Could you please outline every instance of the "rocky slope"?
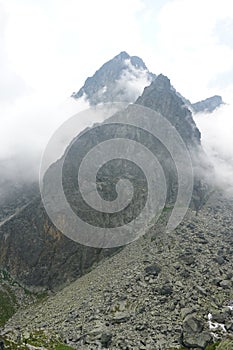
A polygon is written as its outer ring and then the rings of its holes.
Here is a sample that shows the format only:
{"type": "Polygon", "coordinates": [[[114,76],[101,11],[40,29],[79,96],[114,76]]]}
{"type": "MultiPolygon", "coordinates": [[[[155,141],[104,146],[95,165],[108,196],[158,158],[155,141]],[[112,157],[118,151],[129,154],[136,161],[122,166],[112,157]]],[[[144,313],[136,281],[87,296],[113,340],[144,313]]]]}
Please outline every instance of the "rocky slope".
{"type": "Polygon", "coordinates": [[[167,218],[168,212],[166,211],[158,224],[143,238],[128,246],[118,254],[101,263],[98,267],[44,302],[24,310],[20,310],[8,323],[4,331],[4,336],[13,339],[22,339],[27,334],[39,331],[56,335],[73,348],[86,350],[107,348],[117,350],[121,349],[162,350],[180,347],[202,349],[221,338],[227,339],[222,349],[232,349],[231,337],[233,337],[233,296],[232,292],[233,280],[232,268],[233,240],[233,201],[216,192],[211,197],[198,216],[190,210],[185,219],[175,231],[169,234],[165,233],[164,228],[167,218]]]}

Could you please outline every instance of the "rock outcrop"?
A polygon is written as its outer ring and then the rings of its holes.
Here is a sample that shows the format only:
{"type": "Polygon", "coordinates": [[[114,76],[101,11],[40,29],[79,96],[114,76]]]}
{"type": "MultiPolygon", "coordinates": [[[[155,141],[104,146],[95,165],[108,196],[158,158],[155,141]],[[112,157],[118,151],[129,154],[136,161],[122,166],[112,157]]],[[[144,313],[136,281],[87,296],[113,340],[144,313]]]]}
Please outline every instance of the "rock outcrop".
{"type": "Polygon", "coordinates": [[[201,135],[192,117],[192,114],[186,105],[181,97],[179,97],[174,89],[171,85],[170,80],[164,75],[160,74],[151,84],[150,86],[146,87],[142,95],[137,99],[136,103],[145,106],[154,110],[158,112],[163,116],[169,120],[175,127],[182,137],[187,146],[195,147],[200,144],[201,135]]]}

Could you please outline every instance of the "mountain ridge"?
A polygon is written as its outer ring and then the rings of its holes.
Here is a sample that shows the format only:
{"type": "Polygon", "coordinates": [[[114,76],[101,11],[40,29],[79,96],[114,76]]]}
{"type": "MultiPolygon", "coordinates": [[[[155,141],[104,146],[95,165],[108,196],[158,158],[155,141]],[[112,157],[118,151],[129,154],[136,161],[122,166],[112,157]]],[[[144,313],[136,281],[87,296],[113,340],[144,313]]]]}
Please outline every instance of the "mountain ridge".
{"type": "MultiPolygon", "coordinates": [[[[76,99],[83,98],[89,102],[91,106],[97,105],[98,103],[121,102],[135,103],[136,99],[142,94],[142,89],[149,85],[158,76],[155,74],[150,72],[142,59],[137,56],[130,56],[127,52],[123,51],[105,63],[96,71],[92,77],[88,77],[83,85],[78,92],[74,92],[71,97],[76,99]],[[130,62],[132,66],[137,71],[131,72],[131,78],[137,79],[137,73],[145,73],[138,76],[138,78],[144,79],[143,86],[132,94],[130,95],[124,95],[124,91],[122,91],[120,86],[117,85],[125,71],[126,72],[130,73],[130,69],[127,62],[130,62]],[[107,93],[107,89],[111,91],[111,93],[107,93]]],[[[172,87],[178,96],[182,98],[185,103],[190,109],[196,113],[201,112],[211,112],[213,111],[224,103],[221,96],[215,95],[198,102],[192,103],[178,92],[172,87]]]]}

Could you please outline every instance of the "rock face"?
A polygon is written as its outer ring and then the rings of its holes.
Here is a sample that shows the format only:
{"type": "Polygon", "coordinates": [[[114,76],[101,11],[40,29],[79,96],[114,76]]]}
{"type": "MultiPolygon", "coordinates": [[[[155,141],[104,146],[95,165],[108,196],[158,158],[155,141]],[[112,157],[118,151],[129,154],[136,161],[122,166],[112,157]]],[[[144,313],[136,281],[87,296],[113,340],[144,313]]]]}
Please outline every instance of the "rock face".
{"type": "Polygon", "coordinates": [[[73,93],[72,97],[76,98],[84,97],[91,105],[95,105],[99,103],[116,102],[134,102],[141,93],[144,86],[149,85],[151,81],[155,78],[155,75],[149,72],[145,64],[142,59],[136,56],[129,56],[126,52],[122,52],[106,63],[91,77],[87,78],[83,87],[77,92],[73,93]],[[140,82],[140,86],[137,89],[137,83],[140,82]]]}
{"type": "Polygon", "coordinates": [[[221,96],[220,96],[217,95],[213,96],[204,100],[192,104],[192,109],[193,109],[195,113],[204,112],[210,113],[214,111],[217,108],[224,104],[224,103],[221,96]]]}
{"type": "Polygon", "coordinates": [[[0,251],[0,266],[22,284],[33,290],[52,289],[59,287],[79,277],[90,269],[92,265],[96,263],[102,258],[109,255],[110,251],[81,246],[62,235],[51,223],[43,207],[40,196],[29,204],[21,211],[14,216],[0,227],[0,238],[1,242],[0,251]]]}
{"type": "Polygon", "coordinates": [[[198,348],[205,349],[206,346],[211,343],[212,338],[209,332],[205,331],[203,331],[204,326],[204,322],[193,315],[189,315],[184,319],[183,324],[182,341],[183,345],[189,348],[198,348]]]}

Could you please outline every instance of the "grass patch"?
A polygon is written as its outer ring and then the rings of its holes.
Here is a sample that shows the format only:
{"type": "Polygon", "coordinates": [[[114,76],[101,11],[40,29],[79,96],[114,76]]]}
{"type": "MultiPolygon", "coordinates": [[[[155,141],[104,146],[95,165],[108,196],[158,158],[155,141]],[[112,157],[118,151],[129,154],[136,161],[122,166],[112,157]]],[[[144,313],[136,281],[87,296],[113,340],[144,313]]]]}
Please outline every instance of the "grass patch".
{"type": "Polygon", "coordinates": [[[29,337],[29,338],[20,340],[16,343],[7,338],[3,338],[5,345],[5,349],[16,350],[20,349],[23,350],[28,350],[28,345],[31,345],[35,347],[42,347],[48,350],[73,350],[75,349],[71,347],[62,343],[57,337],[47,334],[42,331],[36,331],[35,333],[31,333],[29,337]]]}
{"type": "Polygon", "coordinates": [[[205,350],[216,350],[218,345],[220,344],[220,342],[216,342],[216,343],[208,345],[205,350]]]}
{"type": "Polygon", "coordinates": [[[12,317],[15,312],[17,306],[17,302],[15,296],[10,289],[6,286],[0,286],[0,326],[3,326],[10,317],[12,317]]]}

